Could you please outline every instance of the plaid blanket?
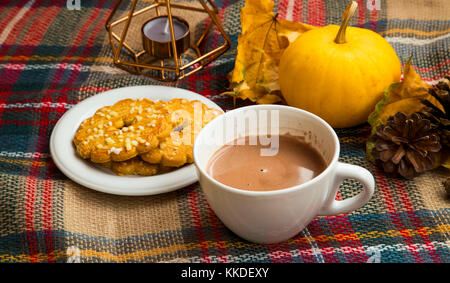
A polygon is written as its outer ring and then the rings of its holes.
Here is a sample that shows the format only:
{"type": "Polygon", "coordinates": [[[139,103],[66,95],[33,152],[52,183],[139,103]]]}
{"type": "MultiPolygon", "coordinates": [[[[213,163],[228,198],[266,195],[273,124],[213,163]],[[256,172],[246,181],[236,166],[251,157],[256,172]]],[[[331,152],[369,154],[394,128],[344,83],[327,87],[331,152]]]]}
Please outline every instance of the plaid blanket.
{"type": "MultiPolygon", "coordinates": [[[[316,218],[296,237],[280,244],[262,245],[247,242],[230,232],[208,207],[198,183],[171,193],[145,197],[128,197],[109,195],[90,190],[71,181],[56,168],[49,153],[49,139],[53,126],[68,108],[86,98],[112,88],[135,85],[162,84],[149,78],[129,74],[113,66],[104,24],[116,1],[108,0],[91,1],[81,0],[80,9],[68,9],[65,0],[0,1],[0,261],[5,262],[315,262],[450,262],[450,203],[440,183],[450,173],[443,169],[434,170],[409,181],[386,176],[365,159],[364,142],[370,130],[367,125],[337,131],[342,145],[341,161],[363,166],[374,174],[377,184],[375,195],[367,205],[350,214],[316,218]]],[[[352,20],[352,25],[371,29],[381,34],[392,44],[403,63],[413,54],[412,65],[426,81],[434,82],[449,74],[450,9],[445,0],[422,1],[418,0],[360,0],[357,13],[352,20]]],[[[226,74],[233,69],[238,35],[240,31],[239,11],[245,1],[233,0],[216,0],[220,18],[233,42],[232,48],[202,71],[191,77],[168,85],[192,90],[211,99],[227,110],[233,107],[232,99],[218,95],[227,87],[226,74]]],[[[280,17],[316,25],[337,24],[348,2],[331,0],[280,0],[275,4],[280,17]]],[[[357,194],[360,184],[347,179],[338,194],[341,199],[357,194]]],[[[215,46],[221,42],[216,30],[209,35],[206,44],[215,46]]],[[[123,14],[127,8],[124,3],[118,10],[123,14]]],[[[148,1],[140,1],[139,6],[148,5],[148,1]]],[[[248,102],[238,102],[239,107],[248,102]]]]}

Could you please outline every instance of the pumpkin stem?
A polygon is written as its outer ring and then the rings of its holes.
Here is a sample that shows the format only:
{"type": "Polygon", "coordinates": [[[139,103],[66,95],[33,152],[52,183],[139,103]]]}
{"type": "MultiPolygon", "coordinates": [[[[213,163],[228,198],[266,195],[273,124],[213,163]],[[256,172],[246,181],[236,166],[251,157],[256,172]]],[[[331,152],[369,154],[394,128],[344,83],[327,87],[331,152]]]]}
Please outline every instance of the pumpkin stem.
{"type": "Polygon", "coordinates": [[[350,20],[354,14],[358,6],[357,2],[355,1],[351,1],[351,2],[347,7],[343,14],[342,24],[341,25],[336,37],[334,41],[338,44],[346,43],[346,38],[345,33],[346,35],[346,29],[350,20]]]}

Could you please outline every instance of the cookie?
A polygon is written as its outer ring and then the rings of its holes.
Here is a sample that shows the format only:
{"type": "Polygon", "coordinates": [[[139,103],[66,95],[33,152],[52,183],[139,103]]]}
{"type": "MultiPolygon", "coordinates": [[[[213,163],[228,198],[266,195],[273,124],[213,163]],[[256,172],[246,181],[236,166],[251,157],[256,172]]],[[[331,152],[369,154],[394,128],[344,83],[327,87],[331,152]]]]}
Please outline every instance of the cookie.
{"type": "Polygon", "coordinates": [[[77,151],[82,158],[89,159],[95,163],[104,163],[112,161],[123,161],[128,160],[140,154],[145,153],[158,146],[160,140],[169,135],[172,129],[172,125],[169,112],[164,108],[165,103],[158,102],[156,103],[148,99],[142,99],[136,100],[130,99],[126,99],[118,102],[111,106],[107,106],[100,109],[91,117],[83,121],[75,134],[74,141],[77,151]]]}
{"type": "Polygon", "coordinates": [[[193,145],[195,138],[201,129],[209,122],[222,113],[216,109],[209,108],[204,104],[198,101],[189,101],[185,99],[173,99],[166,103],[165,109],[167,109],[170,115],[170,121],[172,125],[172,130],[169,136],[162,139],[157,147],[139,155],[143,160],[150,163],[170,167],[179,167],[187,163],[193,163],[193,145]]]}
{"type": "Polygon", "coordinates": [[[153,164],[148,163],[143,161],[140,157],[135,157],[125,161],[117,162],[113,162],[101,163],[102,166],[110,169],[116,174],[120,176],[127,175],[131,175],[152,176],[157,174],[161,171],[159,165],[153,164]]]}
{"type": "Polygon", "coordinates": [[[170,167],[159,164],[151,164],[142,160],[140,157],[135,157],[126,161],[102,163],[98,165],[100,165],[111,170],[114,173],[120,176],[131,175],[152,176],[158,174],[163,174],[168,173],[174,170],[174,167],[170,167]]]}
{"type": "Polygon", "coordinates": [[[193,163],[192,145],[186,145],[182,143],[174,143],[171,137],[168,137],[161,141],[158,147],[144,154],[139,156],[145,161],[152,164],[160,164],[164,166],[171,167],[179,167],[187,163],[193,163]]]}

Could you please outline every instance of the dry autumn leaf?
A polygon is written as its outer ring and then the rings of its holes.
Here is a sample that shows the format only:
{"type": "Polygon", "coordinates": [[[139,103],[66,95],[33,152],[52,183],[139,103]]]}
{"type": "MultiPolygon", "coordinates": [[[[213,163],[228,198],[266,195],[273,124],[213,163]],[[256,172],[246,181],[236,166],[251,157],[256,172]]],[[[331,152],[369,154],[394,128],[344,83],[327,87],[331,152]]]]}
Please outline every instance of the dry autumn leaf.
{"type": "MultiPolygon", "coordinates": [[[[403,69],[403,81],[390,85],[384,92],[385,97],[375,106],[375,110],[369,115],[368,121],[372,128],[372,135],[376,131],[376,127],[386,123],[387,119],[399,112],[409,115],[423,110],[424,106],[421,102],[421,99],[426,99],[438,107],[443,107],[427,92],[431,85],[423,81],[421,77],[415,72],[411,65],[411,57],[403,69]]],[[[374,160],[371,153],[374,145],[370,138],[366,145],[366,154],[368,159],[373,162],[374,160]]]]}
{"type": "Polygon", "coordinates": [[[390,116],[394,115],[398,112],[401,112],[407,115],[423,110],[424,106],[421,102],[421,98],[428,100],[436,106],[441,107],[439,103],[428,93],[428,89],[432,86],[431,85],[423,81],[421,77],[415,72],[411,65],[411,58],[404,67],[403,76],[403,82],[394,83],[385,90],[385,97],[375,106],[375,110],[369,115],[368,121],[372,128],[372,133],[378,125],[385,123],[390,116]]]}
{"type": "Polygon", "coordinates": [[[243,99],[249,99],[254,102],[261,103],[274,103],[281,100],[281,94],[278,82],[278,66],[282,54],[289,44],[295,40],[299,35],[313,28],[313,26],[295,22],[279,19],[273,12],[274,3],[270,0],[247,0],[245,6],[241,11],[241,20],[242,32],[238,39],[237,53],[235,65],[234,69],[231,74],[230,80],[232,91],[222,93],[243,99]]]}

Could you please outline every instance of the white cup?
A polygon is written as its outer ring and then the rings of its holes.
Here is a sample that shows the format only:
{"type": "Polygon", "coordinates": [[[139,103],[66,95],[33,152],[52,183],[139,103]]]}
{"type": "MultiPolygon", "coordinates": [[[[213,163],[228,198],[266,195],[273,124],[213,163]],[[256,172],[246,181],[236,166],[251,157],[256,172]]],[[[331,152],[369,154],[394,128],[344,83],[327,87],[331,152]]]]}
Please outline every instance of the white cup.
{"type": "Polygon", "coordinates": [[[333,215],[350,212],[366,204],[373,194],[375,182],[371,173],[362,167],[338,162],[340,147],[338,137],[330,125],[317,116],[306,111],[287,106],[277,105],[256,105],[236,109],[228,112],[214,119],[202,129],[196,139],[193,149],[194,160],[201,187],[211,208],[226,226],[236,234],[249,241],[259,243],[275,243],[285,241],[299,233],[316,215],[333,215]],[[250,191],[238,189],[225,185],[213,179],[207,172],[208,162],[215,152],[225,144],[233,141],[238,137],[268,134],[269,128],[250,122],[256,115],[258,119],[265,116],[272,127],[276,125],[280,135],[287,134],[304,137],[305,141],[312,144],[322,155],[328,165],[322,173],[306,183],[280,190],[266,191],[250,191]],[[345,178],[354,178],[363,185],[363,190],[358,195],[339,201],[335,200],[339,186],[345,178]],[[246,117],[247,127],[242,126],[242,117],[246,117]]]}

